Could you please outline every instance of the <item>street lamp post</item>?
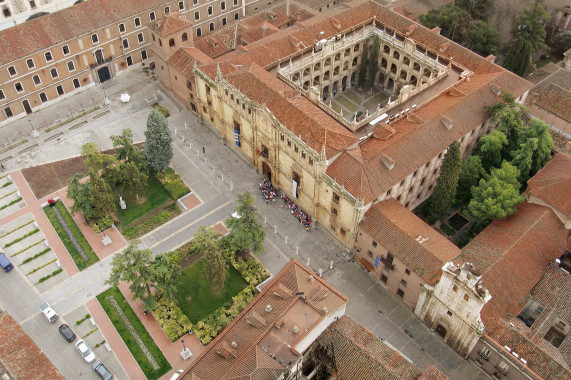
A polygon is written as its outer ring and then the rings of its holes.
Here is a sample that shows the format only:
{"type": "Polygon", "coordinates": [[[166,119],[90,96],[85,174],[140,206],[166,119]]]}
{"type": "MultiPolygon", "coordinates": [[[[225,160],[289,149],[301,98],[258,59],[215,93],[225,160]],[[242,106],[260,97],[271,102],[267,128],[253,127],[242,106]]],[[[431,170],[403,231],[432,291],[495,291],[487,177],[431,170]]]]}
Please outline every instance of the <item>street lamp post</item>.
{"type": "Polygon", "coordinates": [[[184,343],[184,339],[182,340],[181,341],[181,342],[183,346],[183,351],[186,351],[186,348],[184,343]]]}

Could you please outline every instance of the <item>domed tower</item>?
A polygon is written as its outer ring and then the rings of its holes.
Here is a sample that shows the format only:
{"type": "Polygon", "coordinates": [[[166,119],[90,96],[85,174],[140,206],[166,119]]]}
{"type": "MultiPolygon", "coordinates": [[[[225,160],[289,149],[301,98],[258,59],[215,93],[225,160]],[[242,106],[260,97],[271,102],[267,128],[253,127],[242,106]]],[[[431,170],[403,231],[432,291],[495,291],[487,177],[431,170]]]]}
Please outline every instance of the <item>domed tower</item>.
{"type": "Polygon", "coordinates": [[[170,89],[169,80],[169,70],[167,62],[170,57],[181,47],[192,47],[194,44],[192,29],[193,23],[177,12],[168,15],[162,19],[152,22],[148,25],[151,35],[151,48],[153,53],[157,75],[160,82],[170,89]]]}
{"type": "Polygon", "coordinates": [[[481,271],[470,263],[466,263],[461,267],[450,262],[442,266],[442,275],[438,283],[433,287],[425,285],[416,306],[415,315],[434,331],[438,333],[452,348],[464,357],[468,356],[484,331],[484,325],[480,317],[480,313],[484,305],[492,298],[487,289],[480,285],[481,271]]]}

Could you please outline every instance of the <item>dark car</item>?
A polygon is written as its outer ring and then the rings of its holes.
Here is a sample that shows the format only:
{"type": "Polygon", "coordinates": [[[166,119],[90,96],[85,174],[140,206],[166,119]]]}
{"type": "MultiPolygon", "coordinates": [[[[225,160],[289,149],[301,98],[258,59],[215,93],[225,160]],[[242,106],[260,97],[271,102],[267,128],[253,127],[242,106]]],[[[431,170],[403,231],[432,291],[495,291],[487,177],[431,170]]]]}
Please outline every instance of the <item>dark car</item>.
{"type": "Polygon", "coordinates": [[[76,339],[76,335],[67,324],[63,324],[59,326],[59,331],[64,338],[69,342],[71,342],[76,339]]]}
{"type": "Polygon", "coordinates": [[[113,375],[107,369],[103,364],[102,362],[98,360],[92,366],[94,370],[101,378],[105,380],[109,380],[113,379],[113,375]]]}
{"type": "Polygon", "coordinates": [[[13,269],[13,265],[7,257],[3,252],[0,252],[0,267],[6,272],[8,272],[12,270],[13,269]]]}

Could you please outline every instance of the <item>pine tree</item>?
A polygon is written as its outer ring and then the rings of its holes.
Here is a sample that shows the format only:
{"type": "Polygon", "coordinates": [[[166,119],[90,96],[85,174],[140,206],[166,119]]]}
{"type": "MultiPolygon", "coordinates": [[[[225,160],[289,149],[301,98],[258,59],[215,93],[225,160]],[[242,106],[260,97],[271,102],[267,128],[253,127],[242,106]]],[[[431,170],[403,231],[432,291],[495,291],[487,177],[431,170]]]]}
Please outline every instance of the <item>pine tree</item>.
{"type": "Polygon", "coordinates": [[[82,183],[79,181],[84,177],[81,173],[76,173],[73,177],[69,179],[68,183],[67,196],[74,201],[74,203],[71,208],[71,211],[75,213],[75,212],[80,211],[87,220],[93,217],[93,208],[89,194],[89,190],[90,186],[89,181],[82,183]]]}
{"type": "Polygon", "coordinates": [[[430,198],[428,209],[431,219],[436,220],[447,214],[448,210],[452,206],[456,192],[457,185],[462,163],[461,159],[460,142],[454,141],[449,147],[447,152],[444,157],[434,191],[430,198]]]}
{"type": "Polygon", "coordinates": [[[204,278],[211,284],[211,290],[215,293],[220,293],[223,289],[226,282],[229,276],[229,270],[228,265],[223,256],[217,241],[220,237],[220,234],[214,231],[211,227],[201,226],[195,234],[193,240],[193,248],[199,252],[202,252],[201,260],[204,265],[203,274],[204,278]]]}
{"type": "Polygon", "coordinates": [[[148,175],[141,171],[134,162],[128,161],[121,164],[120,174],[122,182],[130,193],[135,195],[138,200],[139,195],[143,194],[147,191],[148,185],[148,175]]]}
{"type": "Polygon", "coordinates": [[[481,159],[482,164],[485,169],[489,171],[491,167],[496,167],[501,165],[504,147],[508,145],[508,141],[506,135],[502,132],[498,130],[493,130],[492,132],[481,137],[477,147],[476,153],[481,159]]]}
{"type": "Polygon", "coordinates": [[[98,220],[104,217],[110,213],[116,211],[116,206],[111,187],[96,173],[92,170],[90,170],[90,180],[89,195],[91,204],[93,208],[93,218],[98,220]]]}
{"type": "Polygon", "coordinates": [[[265,232],[260,224],[256,219],[257,211],[254,205],[255,197],[249,192],[242,193],[236,202],[236,210],[240,218],[230,218],[226,220],[226,225],[230,228],[230,232],[223,239],[225,247],[234,252],[244,252],[252,249],[257,255],[263,248],[263,242],[265,238],[265,232]]]}
{"type": "Polygon", "coordinates": [[[157,171],[162,172],[167,169],[173,156],[172,145],[172,136],[170,131],[168,128],[168,123],[165,117],[156,110],[152,110],[147,121],[147,129],[145,133],[146,138],[145,145],[143,152],[151,168],[157,171]]]}

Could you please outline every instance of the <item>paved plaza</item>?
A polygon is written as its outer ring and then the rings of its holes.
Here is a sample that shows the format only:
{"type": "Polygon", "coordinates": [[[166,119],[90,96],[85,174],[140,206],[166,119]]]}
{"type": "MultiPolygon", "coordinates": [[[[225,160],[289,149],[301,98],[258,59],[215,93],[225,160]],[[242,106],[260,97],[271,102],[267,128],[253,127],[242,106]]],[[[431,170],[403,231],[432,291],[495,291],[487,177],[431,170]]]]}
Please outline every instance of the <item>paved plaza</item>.
{"type": "MultiPolygon", "coordinates": [[[[104,84],[106,93],[99,87],[94,87],[30,116],[0,129],[0,141],[9,142],[0,153],[0,161],[14,178],[21,178],[20,169],[79,155],[81,144],[94,141],[100,149],[112,148],[109,136],[119,134],[123,128],[132,128],[135,142],[143,141],[150,100],[156,97],[171,113],[169,125],[174,135],[172,166],[192,189],[193,195],[189,209],[163,226],[141,238],[141,245],[158,253],[169,251],[187,242],[201,225],[218,225],[234,211],[234,202],[240,193],[250,189],[257,197],[256,203],[266,234],[265,248],[259,258],[274,276],[292,258],[297,258],[322,276],[349,298],[347,312],[423,370],[432,364],[453,379],[477,379],[483,377],[477,369],[461,358],[434,333],[430,332],[396,297],[375,280],[333,239],[318,227],[307,232],[288,212],[280,208],[278,201],[266,204],[260,196],[258,185],[263,179],[230,144],[225,144],[218,135],[201,122],[138,67],[129,72],[104,84]],[[92,109],[96,106],[101,108],[77,119],[77,109],[92,109]],[[119,102],[119,95],[127,91],[131,97],[130,103],[119,102]],[[64,124],[61,119],[75,119],[64,124]],[[105,95],[111,104],[104,104],[105,95]]],[[[108,287],[103,282],[108,278],[112,255],[126,245],[120,236],[114,236],[112,245],[105,251],[97,245],[96,236],[87,236],[101,260],[79,273],[65,251],[53,249],[64,268],[67,277],[45,289],[34,287],[19,268],[5,276],[6,281],[0,282],[0,309],[8,310],[66,378],[96,378],[93,372],[58,334],[57,328],[49,324],[36,308],[46,300],[71,324],[86,308],[94,318],[100,334],[109,344],[116,359],[105,356],[112,364],[117,378],[140,379],[142,373],[94,297],[108,287]],[[121,362],[121,369],[114,364],[121,362]]],[[[175,370],[187,365],[178,354],[183,347],[180,341],[171,344],[151,316],[144,316],[140,303],[130,303],[175,370]]],[[[0,218],[0,226],[39,207],[44,199],[36,199],[25,182],[16,182],[28,209],[0,218]]],[[[192,335],[182,337],[196,358],[203,348],[192,335]]],[[[51,233],[49,226],[34,213],[43,233],[53,246],[59,239],[51,233]]],[[[168,379],[172,371],[162,378],[168,379]]]]}

